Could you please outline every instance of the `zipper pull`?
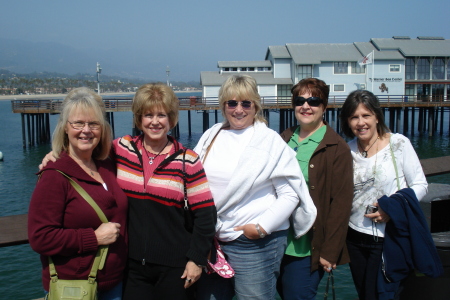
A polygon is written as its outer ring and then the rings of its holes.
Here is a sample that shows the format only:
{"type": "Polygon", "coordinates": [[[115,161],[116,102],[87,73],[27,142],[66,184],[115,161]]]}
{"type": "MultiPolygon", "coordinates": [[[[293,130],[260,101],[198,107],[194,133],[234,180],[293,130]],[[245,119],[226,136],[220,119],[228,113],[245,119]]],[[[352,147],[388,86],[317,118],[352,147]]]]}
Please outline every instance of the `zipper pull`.
{"type": "Polygon", "coordinates": [[[145,265],[145,259],[146,258],[142,259],[142,265],[145,265]]]}

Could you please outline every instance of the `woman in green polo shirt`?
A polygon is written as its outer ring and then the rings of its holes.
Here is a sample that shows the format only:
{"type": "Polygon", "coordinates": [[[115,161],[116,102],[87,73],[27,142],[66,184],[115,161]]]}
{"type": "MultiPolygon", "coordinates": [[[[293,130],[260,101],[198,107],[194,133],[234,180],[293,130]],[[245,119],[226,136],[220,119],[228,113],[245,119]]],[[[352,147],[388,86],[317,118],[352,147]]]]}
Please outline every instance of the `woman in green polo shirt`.
{"type": "Polygon", "coordinates": [[[331,272],[337,265],[349,262],[345,241],[346,237],[353,196],[353,176],[352,157],[348,145],[327,123],[323,118],[328,102],[329,88],[324,81],[314,78],[307,78],[302,80],[291,89],[292,95],[292,105],[299,125],[286,129],[281,135],[291,148],[297,153],[296,157],[309,188],[310,194],[317,209],[317,217],[313,227],[307,234],[296,240],[292,225],[288,236],[288,245],[281,266],[281,272],[278,282],[278,291],[284,300],[297,299],[315,299],[318,286],[325,272],[331,272]]]}

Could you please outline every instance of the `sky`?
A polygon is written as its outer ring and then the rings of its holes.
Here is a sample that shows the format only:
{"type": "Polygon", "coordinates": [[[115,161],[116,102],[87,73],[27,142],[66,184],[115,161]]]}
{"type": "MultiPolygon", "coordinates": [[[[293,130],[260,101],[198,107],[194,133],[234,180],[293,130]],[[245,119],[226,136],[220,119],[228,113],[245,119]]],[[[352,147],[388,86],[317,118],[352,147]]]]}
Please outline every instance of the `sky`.
{"type": "Polygon", "coordinates": [[[358,1],[354,0],[317,0],[313,1],[293,0],[229,0],[225,1],[203,0],[184,1],[180,0],[88,0],[41,0],[37,1],[15,0],[0,0],[0,38],[12,39],[36,43],[45,42],[61,44],[94,55],[102,67],[104,75],[112,71],[108,63],[111,59],[122,62],[131,68],[147,69],[150,79],[166,81],[168,65],[170,80],[199,81],[201,71],[217,71],[217,61],[264,60],[267,48],[272,45],[284,45],[288,43],[340,43],[369,42],[371,38],[390,38],[394,36],[440,36],[450,40],[450,0],[409,1],[399,0],[358,1]],[[109,60],[102,62],[102,57],[109,60]]]}

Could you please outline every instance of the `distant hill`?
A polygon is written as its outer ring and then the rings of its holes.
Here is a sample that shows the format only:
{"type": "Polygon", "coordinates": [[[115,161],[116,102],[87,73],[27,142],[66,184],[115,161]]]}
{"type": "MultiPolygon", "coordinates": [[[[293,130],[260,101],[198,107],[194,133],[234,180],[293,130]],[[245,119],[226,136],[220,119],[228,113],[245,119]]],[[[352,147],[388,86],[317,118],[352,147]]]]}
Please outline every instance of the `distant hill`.
{"type": "MultiPolygon", "coordinates": [[[[103,70],[102,74],[114,77],[140,79],[146,81],[159,81],[166,82],[166,64],[156,59],[151,60],[150,58],[143,59],[132,55],[132,51],[127,51],[127,47],[120,49],[100,50],[96,48],[85,50],[79,50],[59,43],[41,42],[29,42],[20,40],[0,38],[0,69],[3,69],[23,74],[38,72],[52,72],[64,74],[69,74],[86,73],[95,75],[96,71],[96,63],[99,62],[103,70]]],[[[180,74],[173,71],[170,77],[179,81],[192,81],[197,79],[197,73],[191,74],[180,74]]]]}

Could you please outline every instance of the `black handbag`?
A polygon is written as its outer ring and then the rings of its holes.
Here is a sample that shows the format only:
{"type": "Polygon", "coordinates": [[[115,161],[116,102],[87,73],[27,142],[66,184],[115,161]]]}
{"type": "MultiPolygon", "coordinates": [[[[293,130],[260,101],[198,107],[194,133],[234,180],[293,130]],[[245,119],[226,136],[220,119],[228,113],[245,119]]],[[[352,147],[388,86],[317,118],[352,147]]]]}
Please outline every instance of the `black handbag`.
{"type": "Polygon", "coordinates": [[[194,217],[192,211],[189,206],[187,193],[186,180],[187,180],[185,168],[185,159],[186,151],[185,149],[183,153],[182,166],[183,177],[184,193],[184,210],[185,228],[188,232],[192,233],[193,232],[194,222],[194,217]]]}

